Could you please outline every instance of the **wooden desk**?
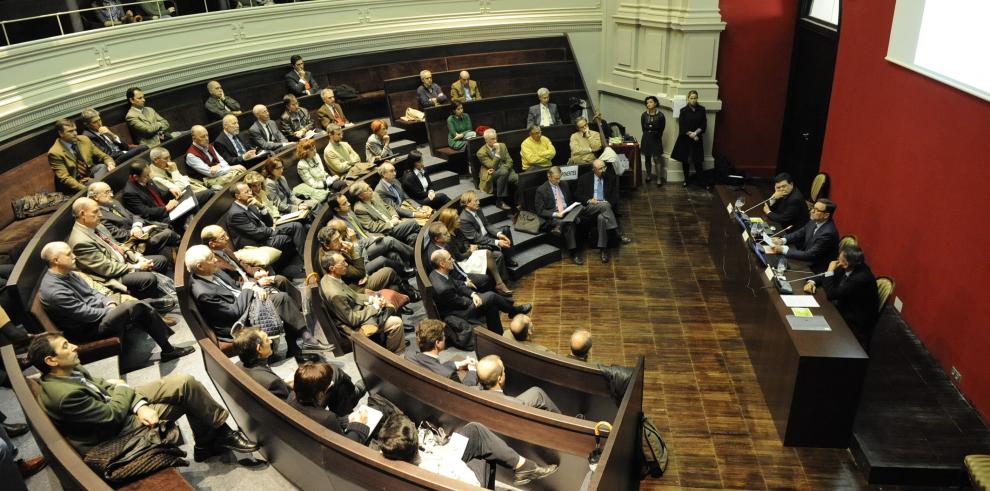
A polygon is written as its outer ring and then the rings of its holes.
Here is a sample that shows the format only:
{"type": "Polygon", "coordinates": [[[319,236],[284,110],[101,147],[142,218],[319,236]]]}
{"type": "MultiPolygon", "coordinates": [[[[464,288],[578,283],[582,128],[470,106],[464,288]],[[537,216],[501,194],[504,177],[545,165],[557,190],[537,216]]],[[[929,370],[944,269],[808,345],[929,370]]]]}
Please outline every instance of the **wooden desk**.
{"type": "MultiPolygon", "coordinates": [[[[738,324],[756,375],[780,437],[785,445],[848,448],[867,366],[868,358],[839,314],[821,290],[815,295],[820,308],[812,308],[813,314],[825,316],[831,331],[794,331],[789,326],[785,316],[792,313],[764,273],[764,267],[741,237],[742,231],[735,218],[727,213],[726,206],[735,201],[738,193],[725,186],[717,186],[712,198],[709,249],[738,324]]],[[[763,193],[750,186],[743,210],[763,200],[763,193]]],[[[808,270],[799,261],[788,261],[791,269],[808,270]]],[[[750,211],[750,216],[763,216],[761,208],[750,211]]],[[[793,284],[796,293],[801,293],[803,282],[793,284]]],[[[788,273],[791,280],[808,274],[788,273]]],[[[776,256],[767,256],[772,265],[776,256]]]]}

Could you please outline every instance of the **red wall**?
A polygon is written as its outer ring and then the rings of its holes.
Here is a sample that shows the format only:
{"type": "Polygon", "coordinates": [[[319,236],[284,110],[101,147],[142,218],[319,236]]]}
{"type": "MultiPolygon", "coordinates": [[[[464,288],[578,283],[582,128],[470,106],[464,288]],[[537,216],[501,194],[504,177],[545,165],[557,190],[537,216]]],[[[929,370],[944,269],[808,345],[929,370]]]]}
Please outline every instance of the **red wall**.
{"type": "Polygon", "coordinates": [[[884,60],[896,0],[843,1],[839,48],[821,168],[832,177],[831,195],[838,204],[836,220],[841,233],[857,233],[875,274],[892,276],[898,281],[895,294],[905,302],[902,315],[947,372],[953,365],[962,372],[961,389],[986,419],[990,414],[990,324],[987,307],[990,302],[990,218],[990,191],[990,103],[884,60]]]}
{"type": "Polygon", "coordinates": [[[733,0],[720,2],[719,9],[727,27],[721,35],[717,75],[723,108],[717,115],[714,146],[716,151],[726,155],[737,168],[748,170],[758,175],[771,176],[776,168],[786,98],[797,6],[796,0],[733,0]]]}

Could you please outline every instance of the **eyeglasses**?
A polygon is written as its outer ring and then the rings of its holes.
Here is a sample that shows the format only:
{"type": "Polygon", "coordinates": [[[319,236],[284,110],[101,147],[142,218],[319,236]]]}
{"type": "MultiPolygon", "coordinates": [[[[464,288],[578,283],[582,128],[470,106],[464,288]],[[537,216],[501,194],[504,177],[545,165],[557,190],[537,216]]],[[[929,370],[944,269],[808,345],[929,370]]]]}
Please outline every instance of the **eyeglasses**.
{"type": "Polygon", "coordinates": [[[812,211],[820,213],[827,213],[827,210],[823,209],[820,209],[816,207],[814,207],[813,206],[812,211]]]}

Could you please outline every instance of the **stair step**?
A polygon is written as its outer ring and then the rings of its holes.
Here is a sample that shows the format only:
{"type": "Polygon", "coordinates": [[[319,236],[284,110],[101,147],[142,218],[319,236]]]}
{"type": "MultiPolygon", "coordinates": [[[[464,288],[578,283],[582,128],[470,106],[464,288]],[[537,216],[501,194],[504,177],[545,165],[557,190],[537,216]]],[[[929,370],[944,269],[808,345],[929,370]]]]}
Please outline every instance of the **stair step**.
{"type": "Polygon", "coordinates": [[[509,274],[512,279],[518,279],[527,274],[537,269],[559,261],[562,257],[562,251],[557,247],[549,244],[543,243],[525,249],[513,254],[512,259],[519,265],[514,268],[509,268],[509,274]]]}
{"type": "Polygon", "coordinates": [[[390,147],[394,153],[399,154],[404,154],[416,149],[418,144],[411,140],[406,140],[402,140],[394,141],[390,143],[390,147]]]}
{"type": "Polygon", "coordinates": [[[431,172],[429,175],[435,189],[440,189],[455,186],[460,183],[459,177],[456,173],[445,170],[441,170],[437,172],[431,172]]]}
{"type": "Polygon", "coordinates": [[[444,188],[438,187],[438,191],[442,191],[449,197],[454,200],[458,199],[461,194],[468,191],[474,191],[482,202],[483,206],[487,203],[494,203],[494,196],[476,189],[473,184],[469,179],[463,179],[458,184],[444,188]]]}
{"type": "Polygon", "coordinates": [[[509,219],[509,211],[501,209],[493,204],[482,206],[482,211],[490,223],[502,222],[509,219]]]}
{"type": "Polygon", "coordinates": [[[512,238],[514,242],[513,246],[514,250],[518,250],[529,247],[536,244],[549,242],[548,234],[543,233],[535,235],[513,229],[512,228],[511,219],[507,218],[497,222],[493,220],[489,220],[496,229],[500,229],[504,226],[509,226],[512,231],[512,238]]]}

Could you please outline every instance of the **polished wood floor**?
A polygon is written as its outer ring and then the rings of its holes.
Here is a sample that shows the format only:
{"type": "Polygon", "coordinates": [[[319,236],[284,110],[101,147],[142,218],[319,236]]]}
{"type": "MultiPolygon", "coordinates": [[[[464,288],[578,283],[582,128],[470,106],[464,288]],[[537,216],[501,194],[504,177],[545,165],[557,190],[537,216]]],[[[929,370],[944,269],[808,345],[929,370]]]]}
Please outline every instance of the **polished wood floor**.
{"type": "Polygon", "coordinates": [[[596,249],[587,251],[585,266],[576,266],[568,259],[540,269],[517,282],[516,301],[534,303],[535,341],[565,354],[570,333],[577,327],[589,327],[594,335],[593,362],[633,365],[637,356],[646,357],[645,411],[667,438],[671,453],[668,471],[664,478],[644,481],[641,489],[650,490],[703,488],[752,489],[869,489],[847,450],[782,447],[706,245],[710,196],[706,191],[669,184],[658,189],[651,183],[626,196],[627,200],[621,204],[623,229],[635,242],[613,252],[612,262],[602,265],[596,249]]]}

